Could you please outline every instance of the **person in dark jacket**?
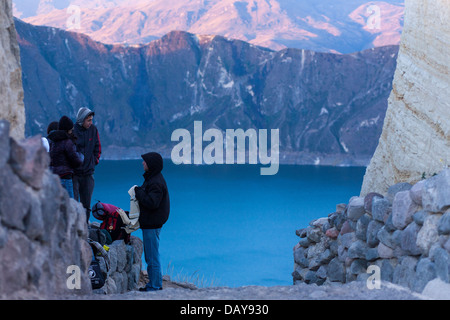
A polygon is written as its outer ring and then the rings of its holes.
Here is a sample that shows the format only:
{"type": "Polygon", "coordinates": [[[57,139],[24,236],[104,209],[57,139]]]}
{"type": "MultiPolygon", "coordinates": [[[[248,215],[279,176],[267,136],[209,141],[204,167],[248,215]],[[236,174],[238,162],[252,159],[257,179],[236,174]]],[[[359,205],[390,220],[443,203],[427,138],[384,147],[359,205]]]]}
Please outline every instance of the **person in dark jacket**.
{"type": "Polygon", "coordinates": [[[159,238],[162,226],[166,223],[169,217],[170,209],[170,201],[169,194],[166,182],[161,172],[163,168],[163,158],[157,153],[152,152],[142,155],[145,181],[141,187],[135,187],[135,194],[138,201],[140,210],[139,223],[143,233],[144,252],[147,265],[149,281],[145,287],[138,289],[141,291],[151,291],[162,290],[162,274],[159,250],[159,238]]]}
{"type": "Polygon", "coordinates": [[[74,189],[74,196],[75,200],[80,201],[86,210],[87,223],[89,222],[91,207],[91,200],[95,184],[94,177],[95,167],[99,164],[101,153],[101,144],[98,131],[95,125],[93,125],[94,112],[87,108],[80,108],[77,114],[77,118],[74,130],[74,134],[77,139],[77,151],[84,155],[84,159],[83,164],[75,170],[73,179],[74,189]]]}
{"type": "Polygon", "coordinates": [[[56,174],[60,176],[62,186],[66,189],[70,197],[74,199],[73,184],[73,176],[74,170],[82,164],[82,159],[76,151],[76,147],[74,142],[74,138],[72,134],[74,126],[72,121],[67,116],[63,116],[60,120],[58,126],[59,130],[54,130],[49,133],[50,151],[50,155],[51,161],[50,166],[54,174],[56,174]]]}

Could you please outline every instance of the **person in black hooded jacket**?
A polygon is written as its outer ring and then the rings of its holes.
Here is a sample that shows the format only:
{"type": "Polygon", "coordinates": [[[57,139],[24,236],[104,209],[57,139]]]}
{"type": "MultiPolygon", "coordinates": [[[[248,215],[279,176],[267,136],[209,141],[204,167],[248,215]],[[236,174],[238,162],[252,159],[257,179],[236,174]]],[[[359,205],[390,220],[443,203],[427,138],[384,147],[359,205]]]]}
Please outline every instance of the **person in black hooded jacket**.
{"type": "Polygon", "coordinates": [[[139,223],[143,233],[144,251],[149,280],[146,286],[140,289],[140,291],[151,291],[162,290],[162,274],[159,250],[159,237],[162,226],[166,223],[169,217],[170,209],[170,201],[169,194],[166,182],[161,172],[163,168],[163,158],[157,153],[152,152],[142,155],[145,181],[141,187],[135,187],[135,194],[138,201],[140,210],[139,223]]]}
{"type": "Polygon", "coordinates": [[[74,142],[75,138],[72,133],[74,125],[72,121],[67,116],[63,116],[60,120],[58,126],[59,130],[51,131],[48,137],[50,142],[50,148],[49,152],[51,160],[50,167],[52,169],[53,173],[59,175],[63,187],[67,190],[70,197],[74,199],[73,182],[73,176],[74,170],[80,166],[83,161],[81,156],[76,151],[76,147],[74,142]]]}

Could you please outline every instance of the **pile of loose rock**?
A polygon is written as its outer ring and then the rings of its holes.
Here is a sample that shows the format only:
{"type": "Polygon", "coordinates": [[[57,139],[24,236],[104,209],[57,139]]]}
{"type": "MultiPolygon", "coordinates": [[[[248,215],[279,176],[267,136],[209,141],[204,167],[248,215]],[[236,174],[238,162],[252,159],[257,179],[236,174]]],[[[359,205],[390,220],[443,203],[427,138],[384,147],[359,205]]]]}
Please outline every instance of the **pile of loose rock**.
{"type": "Polygon", "coordinates": [[[408,287],[417,292],[422,292],[429,281],[437,278],[449,284],[450,270],[450,169],[446,169],[439,174],[415,184],[401,183],[391,186],[385,196],[375,193],[371,193],[364,197],[352,197],[348,204],[338,204],[335,212],[327,217],[312,221],[309,227],[296,232],[301,239],[294,249],[294,268],[293,277],[294,283],[302,282],[320,285],[331,282],[347,283],[356,280],[365,280],[372,275],[372,267],[367,271],[370,266],[377,266],[381,280],[408,287]]]}

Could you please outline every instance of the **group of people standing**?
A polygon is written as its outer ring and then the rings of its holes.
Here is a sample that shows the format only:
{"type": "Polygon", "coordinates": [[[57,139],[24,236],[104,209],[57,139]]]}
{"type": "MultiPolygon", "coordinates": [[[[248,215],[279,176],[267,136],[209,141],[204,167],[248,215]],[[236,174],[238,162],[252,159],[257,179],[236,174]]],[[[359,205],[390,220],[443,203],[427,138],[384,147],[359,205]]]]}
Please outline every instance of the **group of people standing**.
{"type": "MultiPolygon", "coordinates": [[[[60,177],[62,186],[66,189],[71,197],[80,202],[86,210],[86,218],[88,224],[91,211],[91,200],[94,188],[94,171],[99,162],[101,154],[101,145],[98,130],[93,124],[94,112],[87,108],[80,108],[77,114],[75,125],[69,117],[64,116],[57,122],[52,122],[49,126],[47,132],[47,138],[43,138],[43,142],[49,153],[51,159],[50,166],[52,171],[60,177]]],[[[146,285],[138,290],[143,291],[151,291],[162,290],[162,274],[159,250],[159,243],[161,228],[169,219],[170,205],[169,195],[166,182],[162,174],[163,166],[163,159],[159,153],[151,152],[141,156],[143,160],[144,182],[141,186],[134,186],[135,196],[139,204],[139,221],[143,236],[144,252],[149,280],[146,285]]]]}
{"type": "Polygon", "coordinates": [[[95,115],[93,111],[87,108],[80,108],[77,114],[75,125],[69,117],[64,116],[57,122],[52,122],[48,127],[47,131],[48,137],[43,139],[44,145],[47,149],[51,158],[50,167],[52,171],[60,177],[62,186],[67,190],[69,196],[80,202],[86,210],[86,217],[88,223],[91,210],[91,200],[95,184],[94,179],[94,171],[99,162],[101,154],[101,144],[98,131],[96,127],[93,123],[93,119],[95,115]]]}

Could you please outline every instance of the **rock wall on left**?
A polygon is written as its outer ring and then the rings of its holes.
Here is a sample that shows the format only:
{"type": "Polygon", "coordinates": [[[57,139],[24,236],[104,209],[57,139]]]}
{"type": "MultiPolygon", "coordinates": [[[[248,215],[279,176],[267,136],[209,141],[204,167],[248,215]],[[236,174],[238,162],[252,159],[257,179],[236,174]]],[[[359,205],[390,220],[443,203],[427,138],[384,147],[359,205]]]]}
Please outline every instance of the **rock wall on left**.
{"type": "Polygon", "coordinates": [[[23,139],[25,132],[25,118],[24,95],[22,84],[22,71],[20,61],[20,51],[17,39],[16,31],[13,19],[12,3],[11,0],[5,0],[0,2],[0,119],[4,119],[10,122],[11,126],[11,136],[17,139],[23,139]]]}
{"type": "Polygon", "coordinates": [[[1,119],[0,127],[0,206],[0,299],[43,299],[63,295],[86,295],[92,292],[88,271],[92,256],[92,251],[87,241],[88,231],[83,206],[69,197],[68,193],[62,188],[59,178],[48,170],[49,157],[42,145],[40,136],[18,141],[9,136],[10,124],[1,119]]]}

